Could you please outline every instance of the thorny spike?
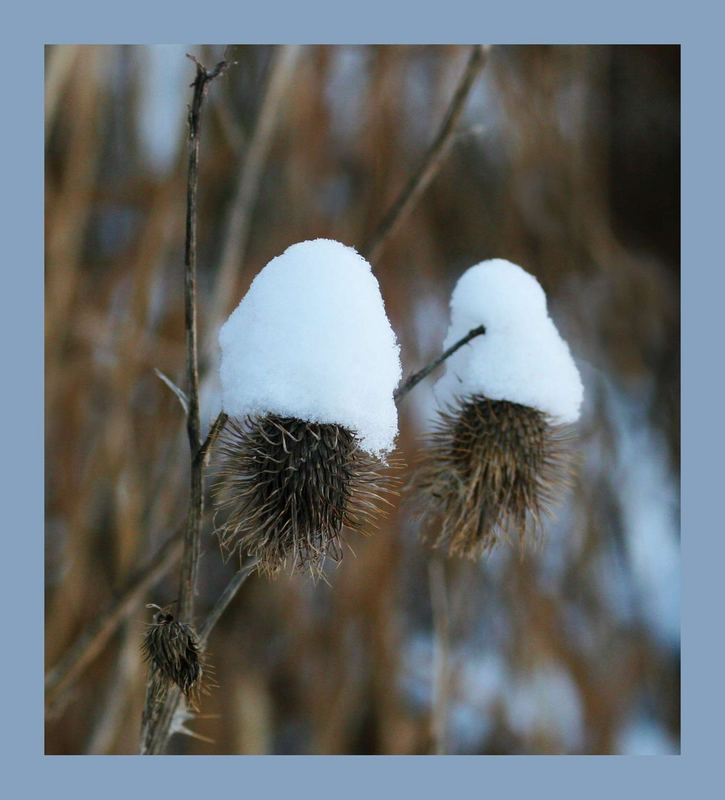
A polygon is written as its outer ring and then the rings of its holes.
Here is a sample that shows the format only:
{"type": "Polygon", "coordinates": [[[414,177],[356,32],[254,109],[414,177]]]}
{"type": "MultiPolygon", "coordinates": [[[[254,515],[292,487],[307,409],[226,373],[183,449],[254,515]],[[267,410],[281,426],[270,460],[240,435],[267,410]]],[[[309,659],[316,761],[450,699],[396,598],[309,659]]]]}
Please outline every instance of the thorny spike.
{"type": "Polygon", "coordinates": [[[447,549],[449,554],[476,558],[492,549],[500,539],[515,533],[523,550],[528,532],[537,541],[540,535],[542,515],[550,512],[560,493],[570,485],[573,471],[572,430],[566,426],[552,425],[544,413],[529,407],[506,401],[494,401],[480,395],[467,397],[439,414],[438,422],[412,480],[412,488],[422,504],[423,538],[433,546],[447,549]]]}
{"type": "Polygon", "coordinates": [[[273,575],[291,563],[292,571],[309,569],[313,577],[320,577],[327,557],[338,562],[342,557],[341,536],[344,528],[362,530],[363,522],[374,513],[381,513],[380,502],[389,504],[383,495],[393,493],[397,482],[378,460],[363,451],[355,434],[340,425],[312,423],[294,418],[268,415],[228,422],[217,450],[222,459],[216,470],[218,480],[212,490],[218,507],[215,522],[222,549],[228,554],[235,552],[258,558],[260,571],[273,575]]]}

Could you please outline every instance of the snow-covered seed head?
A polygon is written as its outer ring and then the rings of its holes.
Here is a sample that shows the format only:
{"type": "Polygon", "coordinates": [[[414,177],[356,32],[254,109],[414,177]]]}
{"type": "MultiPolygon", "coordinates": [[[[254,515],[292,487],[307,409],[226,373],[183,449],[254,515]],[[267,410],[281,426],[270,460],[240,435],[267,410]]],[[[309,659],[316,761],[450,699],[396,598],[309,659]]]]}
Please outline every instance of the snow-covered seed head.
{"type": "Polygon", "coordinates": [[[154,685],[159,692],[166,690],[170,684],[176,684],[194,707],[200,690],[204,673],[203,658],[203,649],[195,632],[190,625],[177,621],[168,607],[157,611],[145,635],[142,646],[142,652],[151,672],[154,685]]]}
{"type": "Polygon", "coordinates": [[[493,260],[472,267],[460,278],[451,298],[451,322],[444,346],[449,347],[472,329],[484,324],[486,332],[455,352],[446,362],[446,371],[434,390],[442,408],[413,480],[423,507],[424,538],[454,554],[476,557],[492,548],[503,535],[517,534],[523,546],[527,532],[540,533],[543,513],[549,511],[572,478],[572,424],[579,416],[583,392],[580,376],[568,348],[548,315],[545,294],[535,278],[509,261],[493,260]]]}
{"type": "Polygon", "coordinates": [[[446,549],[451,554],[476,558],[493,548],[500,538],[516,533],[522,546],[528,531],[536,537],[541,530],[542,515],[550,510],[558,495],[568,484],[571,472],[570,427],[550,425],[545,414],[535,409],[507,401],[492,401],[478,394],[459,401],[456,406],[438,414],[438,420],[415,476],[415,485],[425,498],[425,523],[422,536],[434,546],[446,549]]]}
{"type": "Polygon", "coordinates": [[[342,556],[342,534],[344,528],[363,531],[387,502],[385,495],[393,490],[393,478],[387,474],[380,461],[362,450],[356,436],[342,425],[315,423],[294,418],[269,415],[228,423],[217,451],[221,457],[215,489],[217,530],[223,550],[257,558],[260,570],[271,575],[285,568],[309,570],[315,576],[320,574],[327,558],[337,562],[342,556]]]}
{"type": "Polygon", "coordinates": [[[367,516],[382,508],[383,492],[391,487],[382,462],[393,447],[399,424],[393,394],[401,375],[398,345],[384,309],[380,289],[368,263],[353,249],[335,241],[319,239],[295,244],[265,266],[220,331],[222,406],[230,419],[217,452],[221,455],[216,490],[218,532],[225,549],[259,558],[259,569],[273,574],[284,566],[307,567],[318,575],[327,556],[336,560],[342,555],[340,534],[345,527],[360,529],[367,516]]]}

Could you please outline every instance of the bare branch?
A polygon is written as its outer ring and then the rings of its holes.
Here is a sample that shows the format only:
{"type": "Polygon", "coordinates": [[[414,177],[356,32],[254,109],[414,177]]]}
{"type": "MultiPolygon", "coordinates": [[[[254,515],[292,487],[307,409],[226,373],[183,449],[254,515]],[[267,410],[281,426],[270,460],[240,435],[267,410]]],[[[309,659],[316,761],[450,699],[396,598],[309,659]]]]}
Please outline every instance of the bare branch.
{"type": "Polygon", "coordinates": [[[486,331],[485,326],[482,325],[471,330],[463,337],[446,350],[438,357],[431,362],[425,367],[409,376],[394,393],[394,398],[397,403],[415,387],[420,382],[454,353],[463,346],[479,335],[483,335],[486,331]]]}
{"type": "Polygon", "coordinates": [[[193,623],[193,607],[199,557],[199,544],[201,521],[203,510],[202,461],[195,458],[202,444],[200,436],[198,354],[197,331],[196,268],[197,254],[197,201],[199,146],[202,106],[208,90],[209,83],[224,72],[229,62],[221,61],[208,71],[194,56],[189,56],[196,64],[196,77],[192,85],[194,91],[188,118],[189,155],[187,193],[185,263],[185,318],[187,349],[186,359],[189,406],[187,418],[187,429],[192,460],[191,471],[190,499],[181,574],[178,604],[178,614],[181,621],[193,623]]]}
{"type": "Polygon", "coordinates": [[[457,124],[462,114],[471,89],[477,77],[485,65],[490,46],[476,45],[471,48],[469,60],[454,94],[439,132],[426,153],[418,169],[409,179],[360,252],[372,263],[376,262],[389,238],[411,210],[420,196],[428,186],[438,171],[454,139],[457,124]]]}
{"type": "Polygon", "coordinates": [[[185,416],[187,416],[189,412],[189,400],[185,392],[166,375],[162,371],[157,368],[153,369],[158,378],[172,391],[179,401],[184,411],[185,416]]]}
{"type": "Polygon", "coordinates": [[[228,419],[227,413],[221,411],[214,421],[205,440],[195,455],[195,461],[200,463],[202,467],[207,466],[211,449],[214,445],[219,435],[223,429],[228,419]]]}
{"type": "Polygon", "coordinates": [[[205,621],[199,631],[199,637],[203,645],[207,643],[208,638],[219,619],[246,580],[252,573],[257,565],[256,559],[251,561],[237,571],[228,584],[209,613],[205,621]]]}
{"type": "Polygon", "coordinates": [[[433,693],[431,719],[431,734],[433,750],[436,754],[445,754],[447,750],[447,725],[450,683],[449,666],[449,652],[450,646],[448,597],[447,595],[444,564],[439,556],[433,556],[429,563],[429,588],[433,620],[434,636],[433,693]]]}
{"type": "MultiPolygon", "coordinates": [[[[188,56],[196,64],[196,77],[191,85],[194,91],[188,117],[188,134],[189,148],[186,215],[185,264],[185,292],[186,363],[189,407],[187,418],[187,430],[191,454],[190,493],[181,569],[178,603],[178,620],[193,625],[195,592],[200,552],[200,537],[203,512],[203,467],[205,459],[200,431],[196,277],[197,249],[197,202],[199,147],[201,128],[201,112],[210,82],[225,72],[230,64],[224,59],[208,71],[194,56],[188,56]]],[[[154,675],[150,674],[143,717],[141,751],[149,752],[148,745],[158,734],[160,721],[167,719],[172,701],[172,691],[167,691],[165,697],[157,699],[153,690],[154,675]]]]}

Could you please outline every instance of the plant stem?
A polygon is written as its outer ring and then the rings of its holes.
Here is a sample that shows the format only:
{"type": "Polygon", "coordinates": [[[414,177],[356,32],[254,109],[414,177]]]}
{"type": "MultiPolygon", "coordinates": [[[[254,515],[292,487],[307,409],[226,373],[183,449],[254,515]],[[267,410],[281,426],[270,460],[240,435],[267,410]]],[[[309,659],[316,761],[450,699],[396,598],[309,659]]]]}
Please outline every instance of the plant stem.
{"type": "Polygon", "coordinates": [[[209,71],[197,60],[190,56],[196,65],[196,77],[193,83],[193,98],[188,117],[189,152],[186,217],[185,275],[185,311],[187,376],[189,408],[187,416],[187,428],[191,457],[190,498],[182,562],[177,614],[181,621],[193,624],[193,608],[199,558],[201,521],[203,512],[203,459],[196,458],[201,446],[199,403],[196,276],[197,250],[197,201],[199,146],[201,129],[201,110],[210,82],[228,69],[228,62],[221,61],[209,71]]]}
{"type": "Polygon", "coordinates": [[[377,261],[387,241],[410,211],[437,173],[452,142],[457,124],[462,114],[471,89],[476,78],[485,65],[490,47],[481,45],[473,45],[466,67],[452,98],[445,117],[436,137],[426,153],[417,171],[412,174],[400,193],[361,250],[362,255],[373,263],[377,261]]]}
{"type": "Polygon", "coordinates": [[[397,403],[417,385],[456,351],[476,337],[485,334],[486,330],[484,325],[481,325],[471,330],[463,337],[452,345],[439,356],[419,371],[412,374],[408,377],[394,393],[394,398],[397,403]]]}
{"type": "Polygon", "coordinates": [[[450,679],[449,672],[449,652],[450,646],[448,598],[447,594],[444,563],[439,555],[434,555],[429,562],[429,589],[433,622],[434,638],[433,686],[431,721],[431,733],[432,749],[435,754],[446,754],[448,747],[447,738],[450,679]]]}
{"type": "MultiPolygon", "coordinates": [[[[229,65],[224,59],[208,71],[194,56],[188,56],[196,64],[196,77],[192,84],[193,96],[188,115],[188,131],[189,149],[186,206],[185,273],[185,292],[186,363],[188,391],[187,431],[191,455],[190,476],[190,493],[184,541],[177,609],[177,616],[180,621],[193,625],[195,591],[199,564],[201,523],[203,514],[203,471],[206,452],[202,444],[200,431],[196,275],[197,251],[197,201],[199,152],[202,107],[211,81],[225,72],[229,65]]],[[[178,689],[167,690],[161,698],[151,689],[155,677],[150,673],[143,717],[141,751],[145,753],[160,752],[154,749],[159,744],[163,748],[178,699],[178,689]]],[[[208,438],[215,437],[222,424],[217,418],[208,438]]]]}

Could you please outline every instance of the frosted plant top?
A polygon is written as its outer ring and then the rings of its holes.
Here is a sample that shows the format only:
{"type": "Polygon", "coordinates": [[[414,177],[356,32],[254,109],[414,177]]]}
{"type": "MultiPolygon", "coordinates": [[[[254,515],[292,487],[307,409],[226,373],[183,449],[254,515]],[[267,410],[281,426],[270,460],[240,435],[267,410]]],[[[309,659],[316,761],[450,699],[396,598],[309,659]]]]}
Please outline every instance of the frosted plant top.
{"type": "Polygon", "coordinates": [[[317,422],[342,424],[359,436],[363,450],[379,455],[392,449],[399,426],[393,392],[401,377],[399,347],[387,317],[377,281],[368,262],[353,249],[333,240],[318,239],[295,244],[269,262],[257,275],[243,299],[220,330],[222,405],[227,414],[240,417],[273,413],[317,422]]]}
{"type": "Polygon", "coordinates": [[[492,400],[506,400],[535,408],[547,414],[554,423],[572,423],[579,418],[583,394],[581,379],[567,344],[560,335],[548,314],[545,294],[537,279],[515,264],[502,259],[493,259],[473,266],[461,276],[451,296],[451,320],[444,346],[449,347],[473,329],[483,324],[487,333],[474,339],[447,359],[445,373],[436,385],[436,395],[440,402],[481,393],[492,400]]]}

